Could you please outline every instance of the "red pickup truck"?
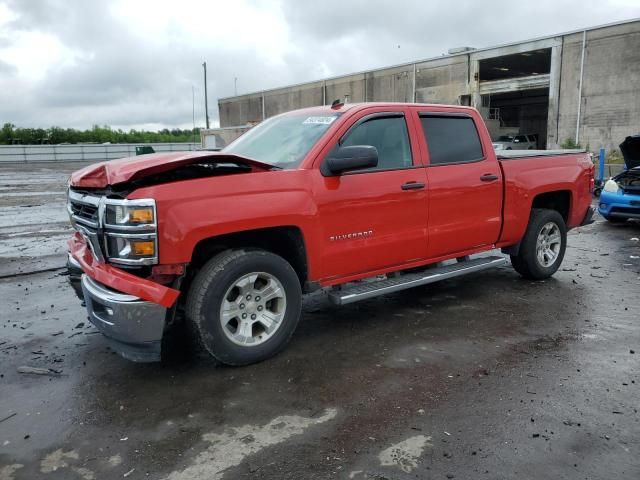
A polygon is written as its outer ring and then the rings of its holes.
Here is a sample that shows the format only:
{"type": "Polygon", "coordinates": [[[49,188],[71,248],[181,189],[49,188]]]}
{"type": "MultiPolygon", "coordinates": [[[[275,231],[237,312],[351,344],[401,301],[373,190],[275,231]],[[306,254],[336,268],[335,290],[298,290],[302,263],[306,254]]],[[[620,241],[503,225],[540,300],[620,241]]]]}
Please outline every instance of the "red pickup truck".
{"type": "Polygon", "coordinates": [[[546,279],[560,267],[566,247],[567,230],[592,221],[591,194],[593,187],[593,164],[588,153],[535,151],[496,155],[480,113],[469,107],[414,104],[372,103],[316,107],[282,114],[262,122],[220,152],[189,152],[154,154],[95,164],[71,175],[67,208],[76,231],[69,243],[70,280],[85,302],[90,319],[122,356],[137,361],[159,360],[164,337],[182,322],[190,322],[206,350],[222,363],[239,366],[266,359],[285,347],[299,322],[303,294],[323,287],[333,301],[340,305],[505,264],[506,256],[487,253],[498,248],[510,256],[515,270],[528,279],[546,279]]]}

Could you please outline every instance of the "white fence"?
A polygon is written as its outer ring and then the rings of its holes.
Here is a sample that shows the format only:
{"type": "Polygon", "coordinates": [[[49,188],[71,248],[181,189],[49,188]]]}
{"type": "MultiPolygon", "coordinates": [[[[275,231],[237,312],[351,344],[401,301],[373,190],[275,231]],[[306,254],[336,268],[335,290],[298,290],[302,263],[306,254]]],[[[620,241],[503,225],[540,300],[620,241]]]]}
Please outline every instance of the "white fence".
{"type": "Polygon", "coordinates": [[[136,146],[152,146],[155,152],[187,151],[201,148],[200,143],[150,143],[148,144],[74,144],[52,145],[0,145],[0,163],[18,162],[23,163],[48,162],[86,162],[90,163],[127,157],[135,155],[136,146]]]}

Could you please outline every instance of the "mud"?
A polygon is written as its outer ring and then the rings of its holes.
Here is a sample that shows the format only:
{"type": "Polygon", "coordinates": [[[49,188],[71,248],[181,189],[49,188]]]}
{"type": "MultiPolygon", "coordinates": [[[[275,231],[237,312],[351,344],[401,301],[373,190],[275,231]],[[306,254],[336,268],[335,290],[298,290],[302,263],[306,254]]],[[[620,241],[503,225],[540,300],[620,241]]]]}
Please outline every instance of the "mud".
{"type": "Polygon", "coordinates": [[[302,321],[287,350],[271,360],[244,368],[219,367],[204,357],[177,352],[158,364],[133,364],[112,353],[91,325],[60,271],[0,279],[0,420],[0,436],[0,480],[41,479],[327,479],[503,478],[640,479],[640,321],[640,244],[630,239],[640,237],[640,223],[609,225],[600,219],[593,225],[571,232],[564,266],[552,279],[539,283],[522,280],[509,266],[340,308],[331,306],[322,294],[306,299],[302,321]],[[56,369],[58,376],[18,374],[19,366],[56,369]]]}

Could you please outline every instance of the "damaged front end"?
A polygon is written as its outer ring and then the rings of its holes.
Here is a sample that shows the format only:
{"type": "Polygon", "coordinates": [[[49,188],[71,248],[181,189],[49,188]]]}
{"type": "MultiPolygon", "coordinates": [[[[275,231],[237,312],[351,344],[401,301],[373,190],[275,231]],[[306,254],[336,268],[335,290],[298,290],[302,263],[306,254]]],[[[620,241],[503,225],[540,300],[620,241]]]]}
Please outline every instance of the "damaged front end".
{"type": "Polygon", "coordinates": [[[640,219],[640,135],[626,137],[624,142],[619,146],[624,157],[626,170],[608,180],[604,185],[599,201],[598,209],[600,214],[610,222],[623,222],[629,219],[640,219]]]}

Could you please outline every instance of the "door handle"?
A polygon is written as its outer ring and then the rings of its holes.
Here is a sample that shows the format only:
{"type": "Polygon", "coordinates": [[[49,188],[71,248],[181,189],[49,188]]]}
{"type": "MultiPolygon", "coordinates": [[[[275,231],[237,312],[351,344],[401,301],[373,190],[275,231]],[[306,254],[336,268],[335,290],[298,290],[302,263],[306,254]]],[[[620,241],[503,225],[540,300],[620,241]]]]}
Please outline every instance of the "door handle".
{"type": "Polygon", "coordinates": [[[412,181],[404,184],[401,187],[402,190],[413,190],[424,189],[425,187],[425,183],[424,183],[412,181]]]}
{"type": "Polygon", "coordinates": [[[485,174],[480,177],[480,180],[484,182],[488,182],[497,180],[500,178],[496,175],[492,174],[485,174]]]}

